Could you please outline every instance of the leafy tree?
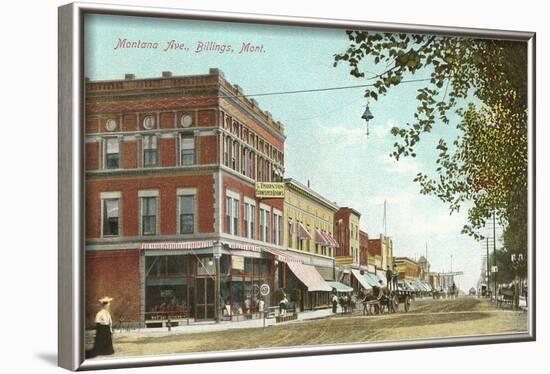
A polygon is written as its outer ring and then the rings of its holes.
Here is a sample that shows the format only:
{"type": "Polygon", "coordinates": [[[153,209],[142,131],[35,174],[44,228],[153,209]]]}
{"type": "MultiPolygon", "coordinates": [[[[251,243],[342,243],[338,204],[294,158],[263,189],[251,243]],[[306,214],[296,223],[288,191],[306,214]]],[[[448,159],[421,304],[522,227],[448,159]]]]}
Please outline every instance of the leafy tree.
{"type": "Polygon", "coordinates": [[[430,35],[387,33],[371,33],[364,31],[346,31],[350,44],[346,51],[336,55],[334,65],[347,62],[352,76],[373,82],[365,91],[365,97],[378,100],[392,88],[408,81],[427,81],[426,87],[418,89],[416,98],[418,106],[411,122],[392,128],[391,133],[397,138],[391,156],[398,160],[402,157],[416,157],[416,147],[421,140],[422,134],[431,132],[434,127],[450,125],[453,112],[460,120],[455,125],[461,134],[450,143],[441,138],[436,146],[438,157],[436,170],[419,173],[414,180],[419,183],[421,193],[435,195],[449,205],[451,213],[459,210],[466,201],[474,204],[468,211],[468,221],[462,231],[479,239],[486,220],[495,212],[501,223],[509,223],[506,230],[508,241],[519,248],[523,239],[527,237],[527,211],[525,202],[527,198],[527,45],[521,42],[476,39],[461,37],[441,37],[430,35]],[[371,64],[384,67],[380,73],[370,73],[364,68],[371,64]]]}

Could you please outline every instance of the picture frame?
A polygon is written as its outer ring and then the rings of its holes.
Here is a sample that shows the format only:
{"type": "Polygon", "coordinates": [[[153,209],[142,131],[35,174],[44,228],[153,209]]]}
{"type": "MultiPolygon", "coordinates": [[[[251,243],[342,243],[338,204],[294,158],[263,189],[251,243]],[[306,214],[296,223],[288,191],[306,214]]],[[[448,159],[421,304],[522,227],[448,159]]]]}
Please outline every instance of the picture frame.
{"type": "MultiPolygon", "coordinates": [[[[535,231],[536,227],[535,214],[535,111],[536,107],[535,90],[535,34],[530,32],[486,30],[448,27],[382,23],[364,21],[336,20],[190,10],[80,3],[72,3],[59,8],[59,233],[59,303],[59,331],[58,362],[60,366],[70,370],[86,370],[209,362],[346,353],[468,345],[531,341],[536,338],[536,316],[535,231]],[[527,305],[528,326],[525,332],[492,334],[473,336],[411,339],[396,341],[294,346],[206,352],[181,353],[174,355],[158,355],[108,358],[99,360],[86,359],[86,296],[86,204],[85,128],[86,112],[85,37],[84,32],[87,15],[102,15],[132,17],[142,17],[146,19],[189,20],[200,22],[223,22],[236,24],[345,30],[365,30],[384,33],[408,33],[488,39],[507,40],[526,43],[527,57],[528,184],[528,239],[526,269],[528,275],[526,283],[531,295],[526,301],[527,305]]],[[[235,258],[235,268],[242,268],[246,266],[244,259],[235,258]]],[[[181,127],[186,127],[190,120],[181,117],[181,127]]],[[[154,126],[155,116],[152,122],[147,122],[147,126],[154,126]]]]}

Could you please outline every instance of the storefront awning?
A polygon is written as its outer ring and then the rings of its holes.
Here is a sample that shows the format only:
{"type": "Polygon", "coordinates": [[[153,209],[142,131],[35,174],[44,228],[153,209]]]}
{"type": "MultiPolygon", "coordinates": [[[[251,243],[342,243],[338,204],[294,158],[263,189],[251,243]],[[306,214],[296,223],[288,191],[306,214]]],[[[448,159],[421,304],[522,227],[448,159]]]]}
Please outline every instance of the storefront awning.
{"type": "Polygon", "coordinates": [[[319,230],[316,229],[315,232],[315,240],[316,244],[319,244],[323,246],[331,246],[331,244],[325,236],[324,233],[319,230]]]}
{"type": "Polygon", "coordinates": [[[353,288],[346,285],[342,283],[335,281],[329,281],[327,282],[329,286],[336,290],[336,292],[353,292],[353,288]]]}
{"type": "Polygon", "coordinates": [[[298,230],[297,234],[299,239],[306,240],[308,240],[313,239],[311,235],[309,234],[308,230],[304,227],[302,223],[298,222],[297,225],[298,230]]]}
{"type": "Polygon", "coordinates": [[[330,243],[330,246],[334,248],[338,248],[339,246],[338,242],[330,235],[330,233],[325,232],[324,235],[329,243],[330,243]]]}
{"type": "Polygon", "coordinates": [[[283,262],[287,263],[292,262],[297,262],[301,263],[303,261],[297,257],[278,249],[271,248],[258,246],[254,245],[237,243],[229,243],[228,245],[230,249],[237,250],[243,250],[261,253],[262,252],[266,252],[271,254],[275,256],[277,260],[283,262]]]}
{"type": "Polygon", "coordinates": [[[301,263],[295,262],[288,262],[287,264],[289,268],[292,272],[307,288],[309,292],[316,291],[324,291],[328,292],[332,291],[332,287],[328,285],[326,281],[322,277],[313,265],[306,265],[301,263]]]}
{"type": "Polygon", "coordinates": [[[372,274],[367,273],[369,272],[364,272],[361,275],[361,271],[356,269],[352,269],[352,273],[364,289],[368,290],[372,289],[372,287],[376,286],[380,286],[377,277],[372,274]]]}
{"type": "Polygon", "coordinates": [[[198,241],[176,242],[151,242],[141,243],[140,249],[145,250],[170,250],[193,249],[199,249],[212,247],[215,241],[209,240],[204,241],[198,241]]]}

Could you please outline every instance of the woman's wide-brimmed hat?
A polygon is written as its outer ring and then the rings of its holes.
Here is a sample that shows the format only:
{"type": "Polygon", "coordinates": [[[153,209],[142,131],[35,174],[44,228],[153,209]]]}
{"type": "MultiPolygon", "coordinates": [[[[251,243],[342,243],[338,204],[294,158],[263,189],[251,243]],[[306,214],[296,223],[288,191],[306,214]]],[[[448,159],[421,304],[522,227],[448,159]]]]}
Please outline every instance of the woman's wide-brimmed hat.
{"type": "Polygon", "coordinates": [[[113,298],[106,296],[100,299],[99,300],[100,303],[110,303],[113,299],[113,298]]]}

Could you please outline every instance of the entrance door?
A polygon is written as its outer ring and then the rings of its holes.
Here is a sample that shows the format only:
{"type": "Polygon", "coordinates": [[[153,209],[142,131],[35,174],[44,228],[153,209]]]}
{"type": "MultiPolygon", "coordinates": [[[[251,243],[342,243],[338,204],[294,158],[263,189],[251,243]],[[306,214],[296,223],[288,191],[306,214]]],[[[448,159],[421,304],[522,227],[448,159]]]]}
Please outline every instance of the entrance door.
{"type": "Polygon", "coordinates": [[[215,317],[215,283],[213,278],[209,277],[196,277],[196,298],[195,296],[196,303],[196,310],[195,317],[197,320],[214,319],[215,317]]]}

